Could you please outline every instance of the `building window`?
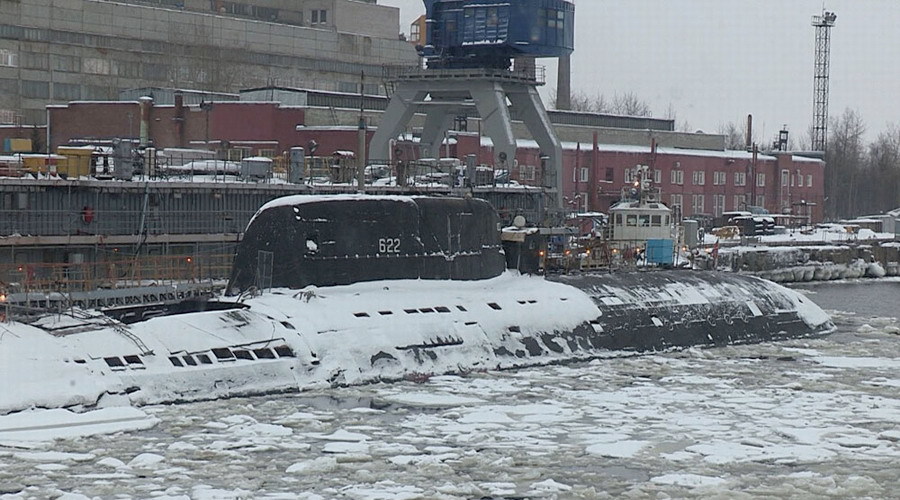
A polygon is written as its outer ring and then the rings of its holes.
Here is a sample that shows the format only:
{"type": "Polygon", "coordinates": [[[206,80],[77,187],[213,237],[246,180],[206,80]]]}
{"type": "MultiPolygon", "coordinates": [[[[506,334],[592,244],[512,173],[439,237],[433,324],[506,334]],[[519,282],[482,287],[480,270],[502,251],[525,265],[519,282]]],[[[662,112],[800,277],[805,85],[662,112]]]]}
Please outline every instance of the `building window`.
{"type": "Polygon", "coordinates": [[[54,55],[52,59],[52,68],[54,71],[65,72],[80,72],[82,65],[81,58],[76,56],[54,55]]]}
{"type": "Polygon", "coordinates": [[[587,212],[589,211],[588,194],[587,192],[581,192],[578,196],[580,197],[579,202],[581,206],[581,211],[583,212],[587,212]]]}
{"type": "Polygon", "coordinates": [[[17,53],[6,49],[0,49],[0,66],[13,67],[18,67],[18,57],[17,53]]]}
{"type": "Polygon", "coordinates": [[[683,176],[684,172],[681,170],[671,170],[671,184],[676,185],[683,185],[683,176]]]}
{"type": "Polygon", "coordinates": [[[139,78],[141,75],[141,63],[137,62],[116,61],[115,66],[117,75],[121,77],[134,78],[139,78]]]}
{"type": "Polygon", "coordinates": [[[22,80],[21,84],[22,86],[22,96],[29,98],[49,99],[49,83],[40,81],[22,80]]]}
{"type": "Polygon", "coordinates": [[[421,35],[420,30],[420,25],[418,21],[411,24],[410,27],[410,37],[411,41],[417,42],[421,41],[420,39],[421,35]]]}
{"type": "Polygon", "coordinates": [[[783,187],[787,187],[790,181],[790,172],[787,170],[782,170],[781,175],[781,186],[783,187]]]}
{"type": "Polygon", "coordinates": [[[656,185],[661,184],[661,180],[662,174],[661,170],[657,169],[656,168],[653,172],[653,181],[656,185]]]}
{"type": "Polygon", "coordinates": [[[315,9],[311,11],[311,24],[327,24],[327,9],[315,9]]]}
{"type": "Polygon", "coordinates": [[[734,196],[734,210],[746,210],[746,194],[738,194],[734,196]]]}
{"type": "Polygon", "coordinates": [[[82,62],[82,69],[84,73],[104,75],[110,74],[110,61],[104,59],[94,58],[84,58],[82,62]]]}
{"type": "Polygon", "coordinates": [[[670,198],[670,208],[672,209],[672,213],[676,220],[680,220],[682,218],[683,210],[683,195],[679,194],[673,194],[670,198]]]}
{"type": "Polygon", "coordinates": [[[705,171],[694,171],[692,174],[692,185],[705,185],[705,171]]]}
{"type": "Polygon", "coordinates": [[[735,172],[734,175],[734,185],[737,186],[745,186],[746,184],[746,173],[744,172],[735,172]]]}
{"type": "Polygon", "coordinates": [[[727,177],[726,172],[725,172],[718,171],[714,172],[714,180],[713,184],[716,185],[722,185],[726,184],[726,179],[727,177]]]}
{"type": "Polygon", "coordinates": [[[627,183],[631,183],[633,180],[633,173],[632,169],[626,167],[624,177],[624,182],[627,183]]]}
{"type": "Polygon", "coordinates": [[[519,165],[519,179],[524,180],[533,181],[535,178],[535,165],[519,165]]]}
{"type": "Polygon", "coordinates": [[[276,154],[274,149],[259,149],[259,156],[269,158],[275,158],[276,154]]]}
{"type": "Polygon", "coordinates": [[[82,94],[82,99],[91,100],[103,100],[110,99],[115,93],[115,91],[107,87],[94,85],[85,85],[82,94]]]}
{"type": "Polygon", "coordinates": [[[703,194],[693,194],[692,197],[692,214],[695,215],[699,214],[703,214],[705,209],[705,198],[703,194]]]}
{"type": "Polygon", "coordinates": [[[164,64],[149,63],[147,64],[143,64],[141,68],[143,78],[147,80],[168,80],[169,66],[164,64]]]}
{"type": "Polygon", "coordinates": [[[359,84],[355,82],[340,81],[338,84],[338,91],[344,93],[359,93],[359,84]]]}
{"type": "Polygon", "coordinates": [[[585,167],[581,167],[580,172],[580,182],[588,182],[589,180],[589,168],[585,167]]]}
{"type": "Polygon", "coordinates": [[[765,174],[763,173],[758,173],[756,177],[756,183],[757,187],[765,187],[765,174]]]}
{"type": "Polygon", "coordinates": [[[22,52],[20,60],[20,66],[23,68],[30,69],[45,70],[49,69],[49,55],[45,53],[26,52],[22,52]]]}
{"type": "Polygon", "coordinates": [[[812,187],[813,183],[813,178],[812,174],[807,174],[806,179],[806,183],[807,187],[812,187]]]}
{"type": "Polygon", "coordinates": [[[725,195],[720,195],[716,194],[718,195],[713,195],[713,199],[714,205],[713,210],[715,216],[721,216],[725,209],[725,195]]]}
{"type": "Polygon", "coordinates": [[[230,161],[241,161],[243,158],[251,156],[250,153],[251,153],[250,148],[242,147],[232,148],[227,151],[227,159],[230,161]]]}
{"type": "Polygon", "coordinates": [[[69,101],[81,99],[81,86],[77,84],[59,83],[53,83],[53,98],[59,100],[65,100],[69,101]]]}
{"type": "Polygon", "coordinates": [[[756,198],[756,206],[765,208],[765,196],[763,195],[757,195],[756,198]]]}
{"type": "Polygon", "coordinates": [[[606,168],[606,171],[605,180],[610,182],[614,181],[614,169],[612,168],[606,168]]]}
{"type": "Polygon", "coordinates": [[[0,124],[14,124],[16,120],[15,121],[16,116],[14,111],[9,109],[0,109],[0,124]]]}

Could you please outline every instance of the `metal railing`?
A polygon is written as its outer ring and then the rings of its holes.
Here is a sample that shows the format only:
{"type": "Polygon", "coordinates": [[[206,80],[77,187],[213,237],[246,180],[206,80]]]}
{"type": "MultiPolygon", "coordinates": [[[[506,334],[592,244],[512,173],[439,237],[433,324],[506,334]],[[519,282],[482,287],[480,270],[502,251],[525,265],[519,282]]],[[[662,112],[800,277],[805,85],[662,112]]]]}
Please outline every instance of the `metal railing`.
{"type": "Polygon", "coordinates": [[[145,211],[98,210],[93,208],[84,208],[72,210],[0,210],[0,236],[30,236],[133,235],[168,234],[208,234],[241,233],[255,211],[178,211],[164,210],[153,207],[145,211]]]}
{"type": "Polygon", "coordinates": [[[77,263],[52,263],[0,264],[0,293],[3,297],[17,293],[61,293],[102,289],[117,289],[164,285],[175,285],[183,283],[220,282],[227,280],[231,270],[232,254],[202,254],[204,255],[150,256],[112,259],[104,261],[77,263]]]}

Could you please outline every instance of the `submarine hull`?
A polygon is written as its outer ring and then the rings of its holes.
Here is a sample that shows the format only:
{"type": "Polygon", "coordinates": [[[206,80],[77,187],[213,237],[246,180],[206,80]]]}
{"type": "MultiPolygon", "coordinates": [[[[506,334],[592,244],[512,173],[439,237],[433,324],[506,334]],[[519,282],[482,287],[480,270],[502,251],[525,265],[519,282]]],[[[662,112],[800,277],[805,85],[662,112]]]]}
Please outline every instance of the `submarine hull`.
{"type": "Polygon", "coordinates": [[[827,315],[798,293],[757,278],[728,274],[665,271],[560,278],[556,281],[509,272],[488,280],[388,280],[329,287],[307,287],[301,290],[275,289],[229,307],[226,301],[207,311],[158,317],[125,326],[99,317],[57,325],[58,316],[30,325],[9,324],[10,333],[0,339],[0,378],[10,390],[0,391],[0,414],[32,408],[68,407],[83,410],[111,404],[135,405],[223,398],[230,396],[290,392],[326,387],[578,361],[697,346],[709,346],[821,335],[834,329],[827,315]]]}

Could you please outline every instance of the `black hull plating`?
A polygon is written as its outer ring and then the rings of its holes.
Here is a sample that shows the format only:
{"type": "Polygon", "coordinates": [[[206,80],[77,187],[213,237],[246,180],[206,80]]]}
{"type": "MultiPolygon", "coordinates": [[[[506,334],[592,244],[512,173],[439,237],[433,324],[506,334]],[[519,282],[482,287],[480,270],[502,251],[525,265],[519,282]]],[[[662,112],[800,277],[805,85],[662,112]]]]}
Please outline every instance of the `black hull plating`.
{"type": "Polygon", "coordinates": [[[580,289],[590,295],[601,314],[596,320],[580,325],[570,332],[547,334],[523,341],[527,354],[533,356],[544,350],[557,351],[562,341],[571,352],[599,350],[645,352],[697,346],[707,347],[765,342],[825,334],[834,329],[830,321],[819,325],[809,325],[798,312],[798,305],[776,285],[756,278],[726,273],[675,270],[568,276],[561,276],[553,279],[580,289]],[[665,291],[682,289],[706,290],[705,302],[682,304],[684,298],[665,291]]]}

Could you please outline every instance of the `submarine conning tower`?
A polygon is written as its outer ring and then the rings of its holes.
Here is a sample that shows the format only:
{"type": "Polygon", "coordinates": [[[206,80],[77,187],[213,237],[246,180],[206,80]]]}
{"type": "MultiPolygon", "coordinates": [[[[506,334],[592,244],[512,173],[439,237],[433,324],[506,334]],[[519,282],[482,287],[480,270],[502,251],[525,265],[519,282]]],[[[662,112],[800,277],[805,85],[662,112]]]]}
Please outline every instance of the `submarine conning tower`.
{"type": "Polygon", "coordinates": [[[472,198],[352,195],[315,196],[299,195],[275,199],[263,206],[250,221],[235,256],[227,290],[231,295],[253,288],[284,287],[298,289],[312,285],[319,286],[345,285],[358,282],[392,279],[476,280],[496,277],[504,271],[505,263],[498,228],[500,219],[488,202],[472,198]]]}

